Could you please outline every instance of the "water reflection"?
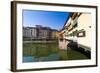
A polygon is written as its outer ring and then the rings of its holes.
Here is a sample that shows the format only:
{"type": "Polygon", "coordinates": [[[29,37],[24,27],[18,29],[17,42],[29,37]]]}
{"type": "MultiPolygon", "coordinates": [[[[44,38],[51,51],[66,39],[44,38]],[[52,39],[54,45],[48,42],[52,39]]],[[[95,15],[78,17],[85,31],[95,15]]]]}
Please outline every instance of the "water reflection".
{"type": "Polygon", "coordinates": [[[60,57],[59,52],[59,48],[57,43],[44,43],[46,44],[42,43],[36,43],[38,44],[34,43],[27,43],[26,45],[26,43],[22,46],[24,47],[23,50],[23,62],[31,62],[44,61],[52,61],[59,60],[60,57]]]}
{"type": "Polygon", "coordinates": [[[71,44],[67,41],[65,40],[62,41],[59,41],[59,43],[55,42],[57,43],[23,43],[23,61],[24,63],[29,62],[36,62],[43,61],[41,62],[46,61],[54,61],[69,60],[75,60],[84,59],[88,59],[88,57],[81,53],[75,50],[71,49],[68,49],[71,47],[67,46],[71,44]]]}
{"type": "Polygon", "coordinates": [[[46,61],[56,61],[60,59],[60,58],[59,54],[55,53],[57,54],[51,54],[47,56],[35,57],[37,56],[29,56],[23,57],[23,62],[33,62],[46,61]]]}

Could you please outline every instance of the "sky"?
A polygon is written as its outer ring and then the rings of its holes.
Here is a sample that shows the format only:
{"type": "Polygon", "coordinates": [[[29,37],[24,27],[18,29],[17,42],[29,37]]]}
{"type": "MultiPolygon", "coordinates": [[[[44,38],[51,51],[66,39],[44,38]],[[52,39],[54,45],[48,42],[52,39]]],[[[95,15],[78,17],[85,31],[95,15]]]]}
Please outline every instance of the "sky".
{"type": "Polygon", "coordinates": [[[23,26],[26,27],[35,27],[37,25],[41,25],[45,27],[50,27],[50,28],[59,30],[62,29],[66,21],[67,20],[70,13],[68,12],[62,12],[48,11],[43,11],[29,10],[23,10],[23,26]]]}

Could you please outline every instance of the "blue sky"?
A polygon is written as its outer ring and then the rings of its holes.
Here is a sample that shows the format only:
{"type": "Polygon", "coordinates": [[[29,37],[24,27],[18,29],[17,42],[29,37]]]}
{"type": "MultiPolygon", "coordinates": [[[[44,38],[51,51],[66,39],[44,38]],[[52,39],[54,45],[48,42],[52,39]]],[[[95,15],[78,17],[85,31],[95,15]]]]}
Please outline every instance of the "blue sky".
{"type": "Polygon", "coordinates": [[[68,12],[60,12],[46,11],[42,11],[28,10],[23,10],[23,26],[34,27],[36,26],[34,25],[41,25],[46,27],[50,27],[50,28],[59,30],[62,29],[66,21],[67,20],[70,13],[68,12]]]}

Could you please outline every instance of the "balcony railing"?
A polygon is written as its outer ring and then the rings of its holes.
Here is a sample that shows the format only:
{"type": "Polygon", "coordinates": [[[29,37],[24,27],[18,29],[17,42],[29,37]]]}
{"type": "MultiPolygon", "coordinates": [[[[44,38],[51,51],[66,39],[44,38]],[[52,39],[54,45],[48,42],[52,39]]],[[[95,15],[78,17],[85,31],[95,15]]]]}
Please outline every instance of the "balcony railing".
{"type": "Polygon", "coordinates": [[[72,25],[75,26],[73,25],[77,24],[78,17],[76,17],[73,21],[72,25]]]}

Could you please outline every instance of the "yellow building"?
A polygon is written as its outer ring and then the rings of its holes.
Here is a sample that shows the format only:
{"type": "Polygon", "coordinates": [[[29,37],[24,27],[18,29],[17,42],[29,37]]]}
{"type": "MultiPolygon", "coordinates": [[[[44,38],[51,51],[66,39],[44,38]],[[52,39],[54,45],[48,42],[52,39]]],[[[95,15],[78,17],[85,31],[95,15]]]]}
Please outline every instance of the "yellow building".
{"type": "MultiPolygon", "coordinates": [[[[63,39],[68,40],[70,41],[68,42],[72,41],[78,44],[77,45],[77,46],[89,51],[91,50],[91,41],[92,43],[91,38],[92,35],[91,34],[92,29],[91,31],[91,14],[87,13],[82,13],[74,12],[73,14],[72,12],[68,20],[65,24],[62,30],[61,32],[60,30],[60,34],[61,34],[63,39]]],[[[66,46],[68,43],[67,41],[67,43],[66,46]]]]}
{"type": "Polygon", "coordinates": [[[90,47],[91,49],[91,45],[92,39],[91,41],[92,37],[92,33],[91,26],[92,25],[91,14],[87,13],[85,13],[81,14],[81,15],[78,19],[78,40],[77,38],[79,45],[77,46],[87,48],[84,50],[91,50],[90,47]]]}
{"type": "Polygon", "coordinates": [[[77,22],[78,18],[80,15],[80,13],[72,13],[67,22],[64,26],[65,33],[64,34],[64,38],[70,40],[74,40],[72,41],[77,42],[77,29],[78,23],[77,22]]]}
{"type": "Polygon", "coordinates": [[[58,31],[56,30],[52,30],[52,39],[58,39],[58,31]]]}

